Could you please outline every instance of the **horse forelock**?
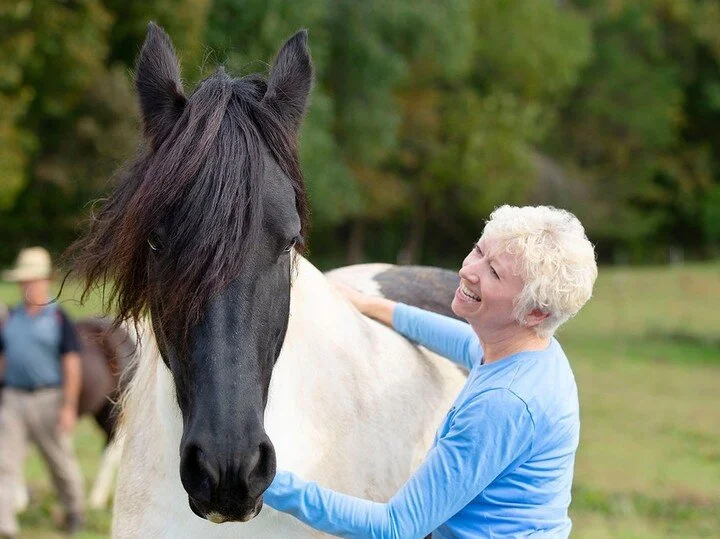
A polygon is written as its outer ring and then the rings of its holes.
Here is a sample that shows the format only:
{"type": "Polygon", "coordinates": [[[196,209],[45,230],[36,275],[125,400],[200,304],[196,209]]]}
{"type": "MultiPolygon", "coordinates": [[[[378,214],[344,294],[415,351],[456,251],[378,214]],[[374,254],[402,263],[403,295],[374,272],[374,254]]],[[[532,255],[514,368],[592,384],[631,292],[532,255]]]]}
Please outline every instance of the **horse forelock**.
{"type": "Polygon", "coordinates": [[[162,317],[186,321],[187,327],[199,318],[208,299],[236,277],[246,262],[246,254],[258,236],[262,221],[262,180],[265,173],[263,152],[268,151],[292,183],[304,236],[307,224],[306,198],[294,132],[262,99],[268,84],[258,75],[233,80],[221,70],[197,86],[172,131],[155,152],[143,147],[137,158],[119,173],[117,187],[96,216],[92,216],[88,232],[71,246],[67,255],[73,270],[85,280],[84,300],[94,287],[108,287],[108,294],[103,296],[106,310],[116,313],[116,323],[126,319],[139,319],[148,312],[150,294],[163,298],[162,317]],[[151,281],[148,270],[150,252],[148,243],[162,227],[159,271],[151,281]]]}

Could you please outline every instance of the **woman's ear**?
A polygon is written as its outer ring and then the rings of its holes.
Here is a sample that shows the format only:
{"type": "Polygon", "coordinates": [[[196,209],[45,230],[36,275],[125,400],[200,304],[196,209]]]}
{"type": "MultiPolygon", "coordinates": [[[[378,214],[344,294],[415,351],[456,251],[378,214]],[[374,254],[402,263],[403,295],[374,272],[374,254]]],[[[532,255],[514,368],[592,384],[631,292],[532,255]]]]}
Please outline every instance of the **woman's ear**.
{"type": "Polygon", "coordinates": [[[531,311],[525,316],[524,323],[525,327],[534,327],[538,325],[542,322],[549,317],[550,313],[541,310],[536,308],[531,311]]]}

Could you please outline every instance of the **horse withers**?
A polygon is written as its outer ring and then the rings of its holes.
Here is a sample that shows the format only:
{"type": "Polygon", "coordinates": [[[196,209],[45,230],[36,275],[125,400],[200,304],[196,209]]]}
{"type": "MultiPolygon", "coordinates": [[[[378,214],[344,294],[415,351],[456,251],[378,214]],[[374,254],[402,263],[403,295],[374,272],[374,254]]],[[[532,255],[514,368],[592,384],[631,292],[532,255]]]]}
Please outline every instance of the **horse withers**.
{"type": "Polygon", "coordinates": [[[263,493],[273,478],[277,464],[347,493],[385,500],[403,483],[425,454],[437,425],[465,379],[451,364],[412,345],[393,331],[362,316],[330,286],[326,278],[301,255],[307,232],[305,187],[298,159],[297,136],[313,79],[306,32],[291,37],[280,50],[267,78],[256,74],[234,79],[220,69],[187,96],[182,88],[179,64],[168,36],[152,23],[138,60],[135,82],[146,135],[142,154],[122,172],[118,186],[91,223],[90,230],[70,251],[75,271],[86,278],[87,290],[107,280],[111,307],[120,319],[134,319],[145,326],[137,370],[124,401],[125,444],[116,493],[113,533],[119,537],[304,537],[316,534],[287,515],[261,510],[263,493]]]}

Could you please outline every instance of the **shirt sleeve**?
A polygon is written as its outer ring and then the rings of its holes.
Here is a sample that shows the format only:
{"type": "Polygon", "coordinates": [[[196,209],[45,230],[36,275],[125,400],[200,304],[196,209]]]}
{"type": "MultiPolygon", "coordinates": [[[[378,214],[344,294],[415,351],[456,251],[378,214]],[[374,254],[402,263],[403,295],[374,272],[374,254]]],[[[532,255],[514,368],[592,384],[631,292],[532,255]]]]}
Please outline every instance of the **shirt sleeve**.
{"type": "Polygon", "coordinates": [[[532,450],[534,424],[525,403],[513,393],[505,389],[493,389],[482,393],[446,419],[447,430],[412,477],[388,503],[378,503],[338,493],[310,482],[306,482],[289,472],[279,471],[263,498],[273,508],[290,514],[317,530],[342,537],[355,538],[384,538],[403,539],[422,538],[447,521],[481,493],[495,478],[528,458],[532,450]]]}
{"type": "Polygon", "coordinates": [[[81,346],[75,326],[63,310],[58,309],[58,313],[61,323],[60,356],[73,352],[79,353],[81,350],[81,346]]]}
{"type": "Polygon", "coordinates": [[[478,337],[468,323],[435,313],[400,303],[394,308],[392,321],[394,329],[409,339],[454,362],[470,370],[476,362],[482,358],[483,352],[478,337]]]}

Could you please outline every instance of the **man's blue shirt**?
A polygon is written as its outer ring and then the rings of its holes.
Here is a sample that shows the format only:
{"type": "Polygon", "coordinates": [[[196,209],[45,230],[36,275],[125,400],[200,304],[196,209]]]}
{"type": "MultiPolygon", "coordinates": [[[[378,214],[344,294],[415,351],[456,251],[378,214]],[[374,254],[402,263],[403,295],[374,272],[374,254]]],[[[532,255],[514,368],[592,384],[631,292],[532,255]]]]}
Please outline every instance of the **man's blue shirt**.
{"type": "Polygon", "coordinates": [[[0,327],[0,352],[5,358],[4,382],[9,387],[32,390],[39,387],[62,386],[62,356],[70,352],[79,352],[80,346],[76,331],[64,311],[53,302],[42,308],[37,314],[31,315],[23,304],[12,309],[8,318],[0,327]]]}
{"type": "Polygon", "coordinates": [[[265,502],[275,508],[289,513],[316,529],[342,537],[421,538],[432,532],[434,538],[518,537],[535,533],[539,536],[568,537],[572,525],[568,517],[575,454],[579,438],[579,408],[575,380],[567,358],[555,338],[545,350],[520,353],[486,365],[482,364],[482,350],[477,337],[468,324],[399,303],[393,313],[393,327],[408,338],[469,369],[468,380],[438,429],[434,442],[422,464],[402,488],[386,503],[373,502],[345,495],[302,480],[289,472],[279,471],[265,495],[265,502]]]}

